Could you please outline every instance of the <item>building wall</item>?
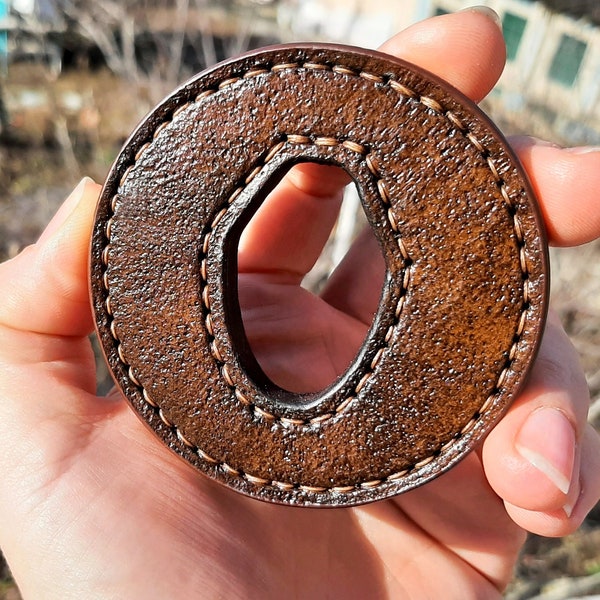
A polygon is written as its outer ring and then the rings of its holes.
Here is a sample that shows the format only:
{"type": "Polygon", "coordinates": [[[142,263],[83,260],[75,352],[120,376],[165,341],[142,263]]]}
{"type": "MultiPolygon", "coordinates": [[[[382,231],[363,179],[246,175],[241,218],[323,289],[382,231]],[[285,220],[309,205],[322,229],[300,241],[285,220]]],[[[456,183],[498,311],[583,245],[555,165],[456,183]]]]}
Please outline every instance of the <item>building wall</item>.
{"type": "Polygon", "coordinates": [[[543,120],[559,140],[577,143],[600,141],[600,29],[585,21],[549,12],[540,3],[521,0],[495,0],[488,3],[502,16],[507,47],[508,61],[494,100],[498,109],[514,119],[521,115],[525,117],[531,114],[538,121],[543,120]]]}
{"type": "Polygon", "coordinates": [[[312,40],[317,39],[354,45],[371,48],[375,48],[395,33],[413,23],[429,16],[429,0],[379,0],[373,3],[366,0],[297,0],[282,3],[280,10],[280,24],[284,30],[288,30],[294,40],[312,40]]]}

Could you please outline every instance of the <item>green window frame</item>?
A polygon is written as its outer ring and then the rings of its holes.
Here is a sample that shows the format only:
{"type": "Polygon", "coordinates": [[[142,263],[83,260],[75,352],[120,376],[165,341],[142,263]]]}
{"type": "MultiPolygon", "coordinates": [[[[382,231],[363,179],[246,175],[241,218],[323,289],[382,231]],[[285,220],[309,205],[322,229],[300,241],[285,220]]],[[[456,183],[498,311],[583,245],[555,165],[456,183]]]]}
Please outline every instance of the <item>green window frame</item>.
{"type": "Polygon", "coordinates": [[[563,34],[560,41],[551,63],[548,75],[550,79],[558,83],[567,87],[572,87],[577,79],[587,48],[587,43],[577,38],[567,34],[563,34]]]}
{"type": "Polygon", "coordinates": [[[509,12],[506,12],[503,17],[502,24],[503,32],[506,46],[507,60],[512,61],[516,59],[527,24],[527,19],[509,12]]]}

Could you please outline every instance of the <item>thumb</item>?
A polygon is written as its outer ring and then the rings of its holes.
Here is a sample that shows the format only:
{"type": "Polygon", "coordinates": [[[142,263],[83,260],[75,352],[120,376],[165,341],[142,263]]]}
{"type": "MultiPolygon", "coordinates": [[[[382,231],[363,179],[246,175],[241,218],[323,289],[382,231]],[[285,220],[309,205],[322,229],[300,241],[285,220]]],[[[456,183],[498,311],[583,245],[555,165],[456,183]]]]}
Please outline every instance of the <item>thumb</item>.
{"type": "Polygon", "coordinates": [[[0,306],[0,325],[23,331],[62,336],[80,336],[88,334],[93,326],[88,297],[87,272],[87,258],[94,211],[100,187],[88,178],[84,178],[67,199],[35,244],[28,247],[14,258],[0,265],[0,289],[4,290],[0,306]]]}

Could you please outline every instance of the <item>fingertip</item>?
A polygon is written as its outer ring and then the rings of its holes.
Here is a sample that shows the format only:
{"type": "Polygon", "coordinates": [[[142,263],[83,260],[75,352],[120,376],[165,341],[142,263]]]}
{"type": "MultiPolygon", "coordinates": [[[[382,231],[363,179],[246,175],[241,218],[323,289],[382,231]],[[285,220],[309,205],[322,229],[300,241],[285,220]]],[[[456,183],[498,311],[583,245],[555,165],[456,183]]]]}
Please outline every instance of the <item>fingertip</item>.
{"type": "MultiPolygon", "coordinates": [[[[540,468],[539,457],[535,457],[533,461],[523,456],[517,451],[504,449],[505,454],[501,461],[488,455],[484,462],[493,462],[497,468],[485,468],[489,483],[504,503],[508,515],[521,528],[532,533],[549,537],[558,537],[566,535],[576,530],[583,520],[581,499],[582,493],[579,478],[579,463],[576,459],[570,480],[564,485],[558,485],[553,476],[549,476],[547,467],[540,468]]],[[[488,447],[488,452],[498,452],[498,447],[488,447]]],[[[548,432],[549,440],[553,432],[548,432]]],[[[550,460],[543,458],[548,465],[550,460]]]]}
{"type": "Polygon", "coordinates": [[[457,12],[462,13],[475,13],[485,17],[493,22],[496,26],[496,27],[502,31],[502,22],[500,17],[498,13],[493,9],[487,6],[483,5],[474,5],[457,12]]]}
{"type": "Polygon", "coordinates": [[[526,511],[544,512],[561,510],[567,501],[567,494],[556,483],[544,470],[540,469],[539,455],[536,455],[534,461],[518,452],[514,445],[508,445],[496,436],[491,436],[485,443],[482,456],[488,482],[494,491],[505,503],[526,511]]]}
{"type": "Polygon", "coordinates": [[[505,502],[528,511],[550,512],[560,510],[576,501],[580,457],[577,432],[577,416],[571,405],[573,400],[568,392],[556,390],[543,390],[534,383],[527,388],[498,425],[490,433],[483,446],[482,458],[487,477],[491,487],[505,502]]]}
{"type": "Polygon", "coordinates": [[[406,29],[389,40],[382,46],[381,50],[413,63],[435,74],[459,89],[466,95],[478,103],[493,87],[502,73],[506,58],[506,49],[497,13],[484,7],[474,7],[469,9],[455,13],[443,15],[422,21],[406,29]]]}
{"type": "Polygon", "coordinates": [[[89,190],[99,186],[88,176],[82,178],[57,211],[37,240],[38,244],[43,243],[51,237],[63,224],[69,216],[85,196],[89,195],[89,190]]]}
{"type": "Polygon", "coordinates": [[[600,236],[600,198],[598,194],[600,187],[600,149],[587,147],[565,148],[528,136],[511,137],[511,142],[530,179],[533,188],[539,200],[550,243],[559,246],[571,246],[586,243],[600,236]]]}
{"type": "Polygon", "coordinates": [[[10,281],[10,285],[1,285],[6,291],[0,304],[0,322],[12,328],[33,332],[55,335],[86,335],[91,329],[91,312],[89,307],[87,279],[87,258],[94,211],[100,187],[89,178],[84,178],[58,211],[36,244],[26,249],[10,261],[0,266],[0,280],[10,281]]]}
{"type": "MultiPolygon", "coordinates": [[[[81,246],[83,236],[87,242],[91,231],[91,223],[94,211],[101,188],[101,186],[88,177],[84,177],[60,208],[43,233],[36,245],[45,252],[54,252],[61,251],[64,244],[81,246]]],[[[72,247],[67,250],[72,251],[72,247]]]]}
{"type": "Polygon", "coordinates": [[[507,513],[515,523],[528,532],[545,537],[562,537],[571,534],[580,526],[581,522],[572,517],[568,517],[566,513],[563,509],[559,509],[552,511],[531,511],[505,502],[505,508],[507,513]]]}
{"type": "Polygon", "coordinates": [[[539,471],[563,494],[568,494],[575,465],[575,457],[576,437],[575,430],[569,418],[560,410],[550,407],[541,407],[530,414],[521,427],[516,437],[515,448],[518,454],[539,471]]]}
{"type": "Polygon", "coordinates": [[[572,485],[564,505],[559,509],[547,512],[537,512],[524,510],[513,506],[506,508],[512,518],[521,526],[531,532],[550,537],[558,537],[570,534],[577,530],[597,503],[600,496],[600,436],[591,424],[587,424],[581,436],[581,455],[579,467],[574,475],[572,485]]]}

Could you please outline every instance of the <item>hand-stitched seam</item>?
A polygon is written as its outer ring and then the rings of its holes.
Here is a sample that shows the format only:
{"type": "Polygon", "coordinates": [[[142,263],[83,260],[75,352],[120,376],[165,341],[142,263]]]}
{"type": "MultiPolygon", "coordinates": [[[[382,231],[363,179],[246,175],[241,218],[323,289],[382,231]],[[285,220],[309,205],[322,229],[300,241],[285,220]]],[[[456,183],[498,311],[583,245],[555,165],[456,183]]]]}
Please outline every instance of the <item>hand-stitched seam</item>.
{"type": "Polygon", "coordinates": [[[388,222],[395,233],[399,232],[391,210],[387,186],[378,169],[378,161],[366,146],[354,141],[321,136],[312,138],[304,135],[288,134],[285,138],[272,146],[267,152],[262,162],[253,168],[243,180],[243,185],[239,186],[232,192],[223,206],[217,209],[209,228],[202,241],[200,258],[201,290],[200,296],[206,313],[205,324],[210,337],[209,346],[213,357],[217,363],[222,377],[226,383],[233,391],[237,399],[252,412],[255,417],[287,427],[294,426],[307,427],[321,425],[343,412],[354,400],[374,373],[392,336],[393,330],[397,327],[404,305],[410,282],[410,267],[412,260],[401,237],[397,237],[397,243],[404,261],[404,275],[402,279],[398,302],[396,304],[394,321],[387,330],[382,346],[376,350],[365,372],[354,389],[354,395],[347,396],[332,410],[309,419],[289,418],[274,414],[255,404],[243,394],[231,376],[229,368],[218,347],[213,329],[207,268],[207,256],[213,231],[235,201],[250,183],[266,166],[274,158],[282,151],[286,144],[295,145],[312,145],[332,148],[341,146],[358,155],[364,160],[370,173],[374,176],[377,190],[382,201],[388,208],[387,213],[388,222]]]}
{"type": "MultiPolygon", "coordinates": [[[[525,328],[530,301],[529,280],[530,276],[525,238],[517,206],[510,196],[506,182],[499,173],[490,152],[462,120],[453,111],[445,109],[437,100],[420,94],[393,78],[363,71],[358,71],[340,64],[331,65],[324,63],[309,62],[301,63],[279,63],[270,67],[258,65],[239,76],[223,80],[215,87],[204,90],[195,96],[194,102],[198,102],[222,89],[234,84],[241,80],[286,70],[300,70],[331,71],[342,76],[357,77],[381,87],[389,87],[401,95],[419,103],[444,118],[467,139],[485,161],[513,220],[513,227],[519,255],[519,263],[523,280],[522,307],[518,325],[505,363],[492,392],[466,425],[432,455],[403,470],[380,479],[344,486],[319,487],[266,479],[247,473],[209,455],[185,438],[181,431],[166,416],[139,381],[128,362],[117,333],[112,309],[107,271],[110,253],[111,232],[118,192],[111,200],[112,215],[108,218],[105,228],[107,243],[102,252],[102,263],[104,267],[102,282],[106,292],[105,307],[109,320],[109,330],[116,343],[117,356],[127,372],[128,378],[141,392],[145,402],[156,412],[165,426],[171,430],[180,442],[206,463],[219,469],[225,474],[240,478],[257,487],[270,487],[285,491],[297,490],[306,493],[316,493],[348,494],[363,489],[374,489],[388,483],[396,482],[428,464],[450,449],[456,442],[469,433],[501,392],[518,352],[518,346],[525,328]]],[[[188,102],[180,106],[155,129],[151,139],[138,148],[133,161],[126,167],[118,186],[123,185],[135,164],[158,136],[171,122],[173,118],[192,103],[188,102]]],[[[264,159],[271,158],[281,150],[276,144],[264,159]]],[[[379,171],[367,161],[369,169],[375,174],[379,171]]],[[[211,320],[207,318],[207,329],[211,334],[212,328],[211,320]]],[[[393,227],[393,214],[388,210],[388,217],[393,227]]],[[[229,198],[230,203],[237,196],[235,191],[229,198]]],[[[388,330],[386,344],[391,335],[388,330]]],[[[400,246],[403,256],[406,249],[400,246]]]]}

